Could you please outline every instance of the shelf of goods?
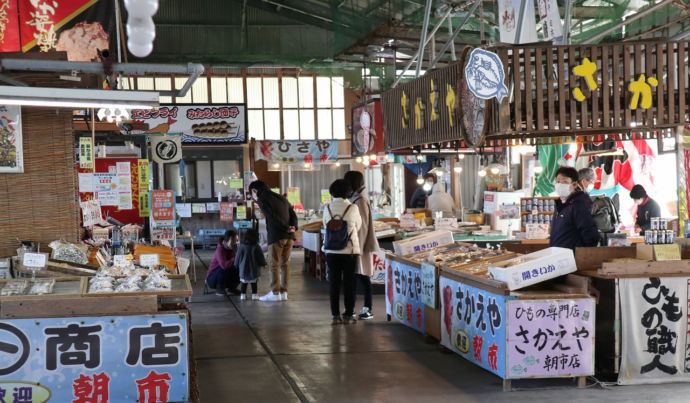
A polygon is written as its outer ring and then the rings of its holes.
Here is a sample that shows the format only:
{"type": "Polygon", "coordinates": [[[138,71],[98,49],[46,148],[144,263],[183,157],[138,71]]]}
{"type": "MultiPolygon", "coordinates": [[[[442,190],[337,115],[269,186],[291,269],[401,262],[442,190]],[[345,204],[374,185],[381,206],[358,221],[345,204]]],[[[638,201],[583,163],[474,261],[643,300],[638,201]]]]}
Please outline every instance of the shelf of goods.
{"type": "Polygon", "coordinates": [[[555,211],[555,201],[558,199],[554,197],[529,197],[520,199],[521,223],[522,232],[526,231],[526,224],[548,224],[550,225],[552,217],[555,211]]]}
{"type": "Polygon", "coordinates": [[[587,286],[573,278],[573,284],[562,284],[549,288],[541,284],[518,291],[510,291],[507,284],[491,278],[489,267],[522,256],[508,251],[483,249],[464,243],[455,243],[420,253],[403,256],[387,255],[386,305],[388,317],[437,340],[446,348],[503,379],[505,389],[510,389],[512,379],[578,377],[578,386],[583,386],[586,376],[594,375],[594,345],[595,301],[587,294],[587,286]],[[427,262],[430,256],[434,263],[427,262]]]}

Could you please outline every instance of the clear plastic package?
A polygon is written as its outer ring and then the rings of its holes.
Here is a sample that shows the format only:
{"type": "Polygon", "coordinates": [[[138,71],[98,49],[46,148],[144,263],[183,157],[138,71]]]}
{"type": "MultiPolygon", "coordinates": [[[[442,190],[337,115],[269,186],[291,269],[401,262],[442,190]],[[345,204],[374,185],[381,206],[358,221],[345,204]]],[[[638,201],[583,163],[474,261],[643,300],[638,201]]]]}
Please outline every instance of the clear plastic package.
{"type": "Polygon", "coordinates": [[[11,280],[6,283],[0,292],[0,296],[4,296],[23,295],[28,287],[28,280],[11,280]]]}
{"type": "Polygon", "coordinates": [[[169,290],[171,289],[171,280],[168,278],[166,270],[161,270],[159,271],[152,271],[148,276],[144,282],[144,290],[148,291],[169,290]]]}
{"type": "Polygon", "coordinates": [[[30,289],[28,295],[39,295],[52,294],[55,284],[55,279],[42,279],[33,281],[30,289]]]}

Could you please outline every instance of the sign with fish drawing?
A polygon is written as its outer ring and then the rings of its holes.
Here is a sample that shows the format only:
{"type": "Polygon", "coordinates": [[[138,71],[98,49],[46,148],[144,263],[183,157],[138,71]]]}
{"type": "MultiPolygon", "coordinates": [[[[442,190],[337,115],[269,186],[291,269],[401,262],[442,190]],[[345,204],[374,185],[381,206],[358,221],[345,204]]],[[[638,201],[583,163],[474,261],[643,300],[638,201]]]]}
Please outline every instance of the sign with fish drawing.
{"type": "Polygon", "coordinates": [[[497,54],[480,48],[476,48],[471,51],[469,58],[466,63],[464,70],[468,88],[476,97],[487,100],[494,98],[499,102],[508,95],[508,90],[505,84],[505,74],[503,66],[497,54]]]}

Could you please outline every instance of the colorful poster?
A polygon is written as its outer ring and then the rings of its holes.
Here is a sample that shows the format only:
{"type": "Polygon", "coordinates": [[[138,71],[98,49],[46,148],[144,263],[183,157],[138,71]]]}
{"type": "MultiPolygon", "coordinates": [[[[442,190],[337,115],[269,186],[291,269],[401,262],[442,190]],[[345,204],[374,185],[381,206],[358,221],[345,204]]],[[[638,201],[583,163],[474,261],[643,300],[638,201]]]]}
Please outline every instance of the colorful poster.
{"type": "Polygon", "coordinates": [[[17,0],[3,0],[0,4],[0,52],[19,52],[21,48],[19,21],[19,10],[17,0]]]}
{"type": "Polygon", "coordinates": [[[243,189],[244,187],[242,178],[231,178],[229,182],[229,188],[234,189],[243,189]]]}
{"type": "Polygon", "coordinates": [[[192,213],[195,214],[203,214],[207,212],[205,203],[193,203],[192,206],[192,213]]]}
{"type": "Polygon", "coordinates": [[[191,203],[180,203],[176,204],[176,211],[180,218],[191,218],[192,216],[192,207],[191,203]]]}
{"type": "Polygon", "coordinates": [[[139,194],[139,216],[142,217],[149,217],[150,213],[149,197],[149,193],[147,192],[142,192],[140,193],[139,194]]]}
{"type": "Polygon", "coordinates": [[[242,205],[238,205],[236,208],[236,219],[239,220],[246,220],[247,216],[246,206],[242,205]]]}
{"type": "Polygon", "coordinates": [[[297,164],[302,163],[317,164],[337,161],[339,142],[335,140],[285,141],[264,140],[266,141],[256,141],[255,157],[260,160],[265,160],[270,163],[291,164],[297,164]]]}
{"type": "Polygon", "coordinates": [[[424,304],[433,309],[435,309],[437,305],[436,296],[437,295],[436,288],[436,273],[437,271],[436,266],[430,263],[424,262],[421,265],[422,296],[422,300],[424,304]]]}
{"type": "Polygon", "coordinates": [[[19,106],[7,105],[2,105],[0,108],[0,151],[0,173],[22,173],[24,168],[23,161],[22,135],[21,109],[19,106]]]}
{"type": "Polygon", "coordinates": [[[155,134],[177,133],[182,135],[181,143],[230,143],[239,144],[247,142],[247,119],[246,108],[245,104],[179,105],[162,105],[156,110],[131,110],[131,119],[137,122],[148,124],[148,130],[143,132],[135,132],[131,134],[155,134]]]}
{"type": "Polygon", "coordinates": [[[403,324],[424,334],[425,332],[425,309],[422,299],[422,291],[421,270],[417,267],[408,265],[388,258],[386,261],[387,268],[386,279],[386,299],[387,313],[403,324]]]}
{"type": "Polygon", "coordinates": [[[382,108],[380,100],[374,100],[362,105],[353,107],[352,112],[353,133],[352,140],[352,155],[356,156],[376,154],[380,153],[384,151],[384,141],[382,108]]]}
{"type": "Polygon", "coordinates": [[[585,376],[594,375],[595,302],[591,297],[584,299],[560,300],[514,300],[508,301],[507,377],[513,379],[524,378],[585,376]]]}
{"type": "Polygon", "coordinates": [[[80,202],[80,206],[82,211],[82,227],[93,227],[94,225],[104,223],[101,210],[101,203],[97,200],[89,200],[84,202],[80,202]]]}
{"type": "Polygon", "coordinates": [[[507,297],[491,293],[442,276],[439,281],[442,320],[441,329],[441,344],[457,353],[466,359],[502,378],[506,378],[506,329],[507,315],[506,308],[507,297]]]}
{"type": "Polygon", "coordinates": [[[4,320],[0,324],[0,396],[9,402],[43,402],[50,401],[60,402],[189,401],[188,317],[185,311],[172,313],[148,315],[56,318],[4,320]]]}
{"type": "Polygon", "coordinates": [[[152,201],[151,205],[153,213],[152,218],[156,221],[171,221],[175,220],[175,199],[174,192],[170,190],[153,190],[151,193],[152,201]]]}
{"type": "Polygon", "coordinates": [[[94,146],[92,138],[88,137],[79,137],[79,158],[80,168],[85,169],[93,169],[94,159],[94,146]]]}
{"type": "Polygon", "coordinates": [[[332,200],[332,198],[328,189],[322,189],[321,192],[321,203],[325,205],[326,204],[330,204],[332,200]]]}
{"type": "Polygon", "coordinates": [[[234,207],[233,203],[224,202],[220,202],[220,221],[223,222],[232,222],[233,220],[234,207]]]}
{"type": "Polygon", "coordinates": [[[635,278],[618,280],[620,293],[622,346],[621,353],[622,357],[618,383],[623,385],[638,384],[653,384],[686,381],[690,380],[690,369],[686,336],[688,331],[688,307],[690,303],[688,296],[689,280],[684,277],[667,277],[665,278],[635,278]]]}
{"type": "Polygon", "coordinates": [[[378,251],[370,253],[371,264],[373,272],[371,279],[371,284],[386,284],[386,263],[385,265],[386,253],[383,251],[378,251]]]}
{"type": "Polygon", "coordinates": [[[288,190],[288,194],[287,198],[290,204],[294,206],[295,205],[300,204],[300,188],[298,187],[289,187],[288,190]]]}
{"type": "Polygon", "coordinates": [[[115,181],[116,175],[115,173],[94,173],[93,176],[94,181],[93,186],[93,191],[98,193],[99,192],[108,192],[117,190],[117,182],[115,181]]]}
{"type": "Polygon", "coordinates": [[[150,173],[149,161],[146,159],[141,159],[137,161],[138,174],[138,178],[139,188],[142,190],[148,190],[150,173]]]}

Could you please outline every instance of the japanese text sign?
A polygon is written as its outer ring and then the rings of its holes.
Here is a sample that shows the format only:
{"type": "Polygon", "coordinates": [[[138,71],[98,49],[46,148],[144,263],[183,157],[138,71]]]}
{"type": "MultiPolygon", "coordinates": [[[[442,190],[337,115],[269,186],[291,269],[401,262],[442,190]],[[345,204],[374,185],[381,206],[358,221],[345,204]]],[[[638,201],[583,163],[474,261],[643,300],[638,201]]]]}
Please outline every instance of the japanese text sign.
{"type": "Polygon", "coordinates": [[[0,397],[15,402],[46,401],[48,394],[53,402],[112,402],[129,401],[150,402],[189,401],[188,335],[187,316],[183,311],[172,314],[137,316],[118,316],[30,319],[13,320],[0,322],[0,397]]]}
{"type": "Polygon", "coordinates": [[[175,219],[175,204],[174,193],[170,190],[153,190],[151,193],[152,201],[151,205],[152,209],[152,218],[157,221],[167,221],[175,219]]]}
{"type": "Polygon", "coordinates": [[[433,309],[435,309],[437,301],[436,300],[436,274],[437,270],[435,266],[430,263],[425,262],[421,264],[422,287],[422,299],[423,303],[433,309]]]}
{"type": "Polygon", "coordinates": [[[425,309],[422,299],[422,287],[421,270],[417,267],[402,263],[388,258],[386,261],[387,270],[386,275],[386,301],[387,313],[403,324],[416,330],[422,333],[425,333],[425,309]]]}
{"type": "Polygon", "coordinates": [[[618,384],[633,384],[675,382],[690,380],[689,351],[687,344],[688,318],[688,289],[690,285],[688,278],[682,277],[670,277],[666,278],[640,278],[619,280],[621,309],[622,347],[621,369],[618,380],[618,384]]]}
{"type": "Polygon", "coordinates": [[[225,222],[232,222],[233,220],[233,208],[234,208],[232,203],[225,202],[221,202],[220,205],[220,221],[225,222]]]}
{"type": "Polygon", "coordinates": [[[386,274],[386,255],[384,251],[377,251],[369,253],[370,262],[372,269],[371,284],[385,284],[386,274]]]}
{"type": "Polygon", "coordinates": [[[538,377],[583,376],[594,374],[594,349],[595,311],[594,300],[590,298],[583,299],[549,300],[508,300],[507,337],[507,377],[512,379],[538,377]]]}
{"type": "Polygon", "coordinates": [[[151,267],[158,266],[159,264],[160,259],[158,254],[143,254],[141,255],[140,256],[140,265],[144,267],[151,267]]]}
{"type": "Polygon", "coordinates": [[[94,159],[93,140],[89,137],[79,137],[79,158],[80,168],[89,169],[93,168],[94,159]]]}
{"type": "Polygon", "coordinates": [[[334,140],[291,141],[277,141],[267,140],[256,142],[256,146],[255,155],[257,159],[270,161],[268,163],[295,164],[302,163],[317,164],[327,162],[336,162],[338,155],[339,142],[334,140]]]}
{"type": "Polygon", "coordinates": [[[25,253],[23,256],[22,265],[29,268],[34,269],[40,269],[46,267],[47,258],[47,254],[41,253],[25,253]]]}
{"type": "Polygon", "coordinates": [[[442,276],[439,281],[442,320],[441,329],[441,344],[477,365],[505,379],[506,341],[506,297],[488,292],[442,276]]]}

